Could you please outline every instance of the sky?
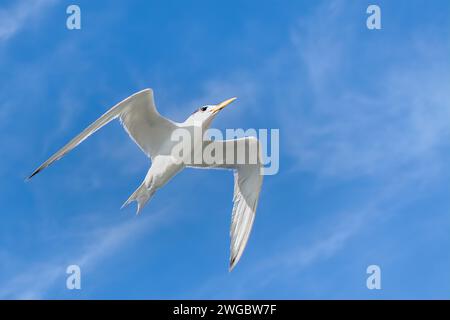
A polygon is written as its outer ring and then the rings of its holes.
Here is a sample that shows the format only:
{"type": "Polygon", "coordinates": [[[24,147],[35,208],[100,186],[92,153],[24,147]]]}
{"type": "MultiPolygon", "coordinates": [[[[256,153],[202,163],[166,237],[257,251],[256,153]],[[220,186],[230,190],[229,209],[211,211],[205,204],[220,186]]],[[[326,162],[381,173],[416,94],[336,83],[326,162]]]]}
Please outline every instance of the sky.
{"type": "Polygon", "coordinates": [[[442,0],[221,1],[112,1],[0,0],[0,142],[3,151],[0,160],[1,221],[0,226],[0,298],[9,299],[450,299],[450,139],[450,1],[442,0]],[[215,119],[213,128],[280,129],[279,173],[265,177],[253,231],[242,258],[232,273],[228,273],[230,216],[232,207],[233,175],[228,171],[187,169],[158,191],[139,217],[133,207],[119,208],[145,177],[150,162],[117,123],[108,124],[67,156],[28,182],[23,179],[60,147],[117,102],[146,87],[153,88],[159,112],[174,121],[184,121],[196,108],[235,96],[240,98],[215,119]],[[81,30],[66,29],[66,8],[73,3],[81,8],[81,30]],[[66,289],[67,266],[76,264],[81,268],[81,290],[66,289]],[[370,31],[366,26],[368,5],[380,6],[382,29],[370,31]],[[366,285],[369,265],[379,265],[381,272],[381,290],[369,290],[366,285]]]}

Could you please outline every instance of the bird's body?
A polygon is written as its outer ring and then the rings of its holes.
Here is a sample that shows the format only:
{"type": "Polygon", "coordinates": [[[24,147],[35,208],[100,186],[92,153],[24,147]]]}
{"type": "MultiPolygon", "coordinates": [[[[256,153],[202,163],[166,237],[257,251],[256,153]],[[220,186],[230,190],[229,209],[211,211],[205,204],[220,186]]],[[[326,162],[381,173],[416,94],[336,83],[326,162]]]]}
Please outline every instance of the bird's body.
{"type": "Polygon", "coordinates": [[[262,183],[260,149],[259,143],[256,138],[248,137],[240,139],[220,141],[205,140],[202,134],[196,134],[207,130],[216,114],[236,98],[230,99],[218,105],[202,107],[195,112],[183,123],[176,123],[161,116],[155,108],[152,89],[147,89],[134,94],[113,107],[52,156],[30,175],[29,179],[62,157],[99,129],[118,117],[130,137],[151,160],[151,166],[142,182],[123,205],[123,207],[134,201],[137,201],[137,213],[140,213],[144,206],[159,188],[163,187],[169,180],[186,167],[203,168],[219,168],[235,170],[235,190],[233,212],[232,216],[230,270],[234,267],[241,256],[247,242],[253,223],[260,191],[262,183]],[[224,151],[222,161],[211,163],[202,158],[205,148],[224,151]],[[252,150],[256,155],[256,161],[240,163],[224,161],[227,155],[244,154],[246,159],[251,157],[252,150]],[[173,137],[180,132],[189,135],[189,143],[184,146],[183,152],[173,152],[181,143],[173,137]]]}

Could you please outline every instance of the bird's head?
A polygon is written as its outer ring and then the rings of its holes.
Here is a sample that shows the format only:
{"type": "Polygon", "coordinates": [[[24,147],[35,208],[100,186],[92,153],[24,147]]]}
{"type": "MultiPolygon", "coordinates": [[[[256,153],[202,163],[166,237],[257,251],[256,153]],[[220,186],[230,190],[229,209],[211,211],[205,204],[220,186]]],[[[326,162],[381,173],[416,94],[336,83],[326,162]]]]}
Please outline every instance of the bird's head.
{"type": "Polygon", "coordinates": [[[199,108],[195,111],[192,114],[187,120],[189,122],[196,125],[200,125],[204,128],[208,128],[215,117],[218,113],[220,111],[238,98],[235,97],[224,101],[216,105],[206,105],[199,108]]]}

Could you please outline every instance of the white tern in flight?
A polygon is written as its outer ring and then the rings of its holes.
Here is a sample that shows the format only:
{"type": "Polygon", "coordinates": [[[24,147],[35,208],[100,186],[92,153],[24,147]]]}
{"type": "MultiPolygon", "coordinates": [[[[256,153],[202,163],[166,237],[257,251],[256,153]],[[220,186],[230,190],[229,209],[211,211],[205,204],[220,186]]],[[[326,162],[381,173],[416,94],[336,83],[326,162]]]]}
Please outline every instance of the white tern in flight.
{"type": "Polygon", "coordinates": [[[216,105],[207,105],[198,109],[182,123],[176,123],[160,115],[156,109],[152,89],[146,89],[132,95],[113,107],[47,160],[30,175],[29,179],[62,157],[77,146],[95,132],[114,119],[119,119],[124,128],[130,137],[151,160],[151,166],[142,183],[123,205],[127,205],[134,201],[137,201],[137,213],[139,213],[154,193],[185,167],[204,168],[220,168],[234,170],[234,191],[231,228],[230,233],[231,238],[229,270],[231,271],[239,260],[246,246],[253,224],[263,177],[262,173],[261,148],[258,140],[254,137],[247,137],[223,141],[204,138],[203,134],[196,138],[196,129],[203,133],[208,129],[218,112],[237,99],[232,98],[216,105]],[[173,152],[180,147],[180,142],[174,138],[176,132],[181,129],[188,133],[191,138],[187,148],[187,152],[173,152]],[[206,161],[203,154],[205,150],[214,150],[213,161],[206,161]],[[192,158],[197,159],[200,154],[200,161],[192,161],[192,158]],[[255,161],[248,160],[252,157],[252,150],[255,161]],[[235,159],[241,157],[241,162],[235,159]]]}

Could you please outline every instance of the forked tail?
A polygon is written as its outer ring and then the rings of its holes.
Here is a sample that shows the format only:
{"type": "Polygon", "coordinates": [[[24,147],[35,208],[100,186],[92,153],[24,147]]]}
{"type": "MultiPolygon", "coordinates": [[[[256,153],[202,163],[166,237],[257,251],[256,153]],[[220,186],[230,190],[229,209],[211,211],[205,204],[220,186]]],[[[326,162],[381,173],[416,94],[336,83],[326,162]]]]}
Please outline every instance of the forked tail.
{"type": "Polygon", "coordinates": [[[132,202],[135,201],[137,202],[137,209],[136,214],[140,214],[140,213],[142,209],[145,205],[148,202],[155,192],[152,187],[149,189],[146,185],[144,181],[122,206],[121,209],[127,206],[132,202]]]}

